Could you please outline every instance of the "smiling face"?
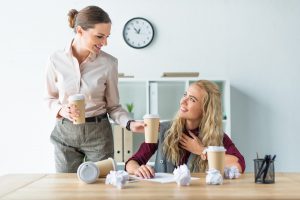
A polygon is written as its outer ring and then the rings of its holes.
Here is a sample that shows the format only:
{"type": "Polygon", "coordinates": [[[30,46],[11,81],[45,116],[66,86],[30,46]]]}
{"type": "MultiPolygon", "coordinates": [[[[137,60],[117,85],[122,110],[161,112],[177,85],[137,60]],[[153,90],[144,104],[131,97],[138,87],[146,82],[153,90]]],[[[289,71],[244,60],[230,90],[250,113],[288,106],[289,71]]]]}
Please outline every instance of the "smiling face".
{"type": "Polygon", "coordinates": [[[203,98],[206,93],[205,91],[195,84],[191,84],[188,89],[184,94],[180,102],[179,117],[183,118],[187,120],[199,123],[201,120],[202,116],[203,102],[203,98]]]}
{"type": "Polygon", "coordinates": [[[86,30],[84,30],[80,27],[79,26],[77,32],[81,37],[81,41],[82,47],[89,51],[91,53],[99,53],[102,47],[107,45],[107,38],[109,37],[111,28],[111,23],[97,23],[99,24],[95,24],[94,28],[90,28],[86,30]]]}

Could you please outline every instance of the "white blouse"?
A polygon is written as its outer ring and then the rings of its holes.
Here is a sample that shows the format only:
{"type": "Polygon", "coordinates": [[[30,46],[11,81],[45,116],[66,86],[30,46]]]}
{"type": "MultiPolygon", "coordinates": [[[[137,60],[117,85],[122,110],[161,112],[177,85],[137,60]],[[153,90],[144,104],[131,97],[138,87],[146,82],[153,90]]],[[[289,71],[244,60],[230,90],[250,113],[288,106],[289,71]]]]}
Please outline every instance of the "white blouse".
{"type": "Polygon", "coordinates": [[[123,109],[119,103],[118,80],[118,60],[102,50],[99,54],[90,54],[86,60],[79,65],[78,60],[73,56],[72,51],[71,43],[65,48],[67,49],[58,51],[51,55],[46,66],[46,89],[45,100],[53,116],[57,117],[60,110],[64,104],[68,104],[68,97],[79,93],[84,95],[86,104],[85,109],[86,113],[86,117],[90,117],[105,113],[108,113],[111,119],[124,127],[129,119],[128,113],[123,109]]]}

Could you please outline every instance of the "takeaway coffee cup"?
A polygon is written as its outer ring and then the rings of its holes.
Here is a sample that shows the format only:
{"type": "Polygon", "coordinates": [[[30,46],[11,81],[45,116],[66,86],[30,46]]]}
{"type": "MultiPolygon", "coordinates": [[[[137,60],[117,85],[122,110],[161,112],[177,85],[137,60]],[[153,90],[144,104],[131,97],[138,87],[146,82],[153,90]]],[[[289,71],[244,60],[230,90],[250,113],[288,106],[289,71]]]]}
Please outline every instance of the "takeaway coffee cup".
{"type": "Polygon", "coordinates": [[[85,99],[84,95],[80,94],[77,94],[70,96],[68,99],[70,106],[74,106],[78,109],[79,109],[80,114],[79,117],[75,118],[73,122],[73,124],[81,124],[85,123],[85,99]]]}
{"type": "Polygon", "coordinates": [[[107,176],[107,174],[109,174],[111,170],[115,171],[116,169],[116,164],[114,160],[115,159],[109,158],[108,159],[96,162],[90,162],[90,161],[82,163],[79,167],[77,171],[77,175],[80,180],[86,183],[95,183],[98,178],[102,178],[107,176]]]}
{"type": "Polygon", "coordinates": [[[145,143],[157,143],[158,139],[159,125],[159,119],[160,121],[159,115],[149,114],[148,114],[143,117],[144,118],[144,122],[146,126],[145,127],[145,143]]]}
{"type": "Polygon", "coordinates": [[[110,172],[111,171],[115,171],[116,169],[116,163],[114,159],[112,158],[107,158],[109,159],[98,161],[99,162],[95,162],[95,164],[99,170],[100,171],[99,176],[100,177],[106,177],[110,172]]]}
{"type": "Polygon", "coordinates": [[[219,170],[222,176],[224,176],[224,171],[225,157],[225,153],[226,149],[222,146],[208,146],[207,150],[206,148],[207,155],[209,171],[211,169],[215,169],[219,170]]]}
{"type": "Polygon", "coordinates": [[[96,166],[94,162],[85,162],[81,164],[77,170],[77,177],[82,181],[89,184],[89,183],[93,183],[96,182],[96,181],[99,176],[100,171],[97,166],[96,166]]]}

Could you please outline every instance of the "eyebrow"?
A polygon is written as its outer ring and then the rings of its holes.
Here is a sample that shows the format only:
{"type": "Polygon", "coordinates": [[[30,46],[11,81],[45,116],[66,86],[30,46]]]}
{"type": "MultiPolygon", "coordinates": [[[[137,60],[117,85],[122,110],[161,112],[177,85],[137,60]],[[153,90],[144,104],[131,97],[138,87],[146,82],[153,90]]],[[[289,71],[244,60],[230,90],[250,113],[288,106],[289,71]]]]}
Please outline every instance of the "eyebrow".
{"type": "Polygon", "coordinates": [[[198,101],[199,101],[195,96],[191,95],[188,96],[191,97],[198,101]]]}
{"type": "Polygon", "coordinates": [[[101,33],[97,33],[98,37],[99,35],[109,37],[109,35],[106,36],[105,34],[101,33]]]}
{"type": "MultiPolygon", "coordinates": [[[[196,97],[192,95],[188,95],[188,97],[191,97],[198,101],[199,101],[196,97]]],[[[187,92],[183,93],[186,95],[187,95],[187,92]]]]}

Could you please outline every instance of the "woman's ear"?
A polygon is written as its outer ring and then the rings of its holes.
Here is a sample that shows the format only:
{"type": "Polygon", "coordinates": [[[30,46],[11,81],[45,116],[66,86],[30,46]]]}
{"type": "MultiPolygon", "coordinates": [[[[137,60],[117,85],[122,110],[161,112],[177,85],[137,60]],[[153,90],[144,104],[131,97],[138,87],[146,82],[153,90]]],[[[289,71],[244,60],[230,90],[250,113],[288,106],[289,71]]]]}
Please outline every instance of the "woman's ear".
{"type": "Polygon", "coordinates": [[[83,30],[81,26],[77,26],[76,29],[76,33],[80,35],[82,35],[84,30],[83,30]]]}

